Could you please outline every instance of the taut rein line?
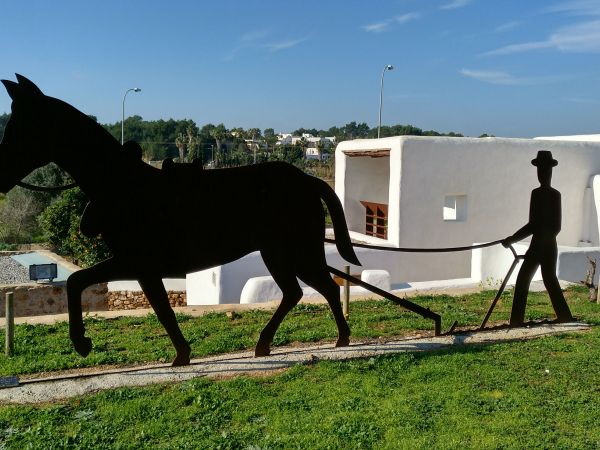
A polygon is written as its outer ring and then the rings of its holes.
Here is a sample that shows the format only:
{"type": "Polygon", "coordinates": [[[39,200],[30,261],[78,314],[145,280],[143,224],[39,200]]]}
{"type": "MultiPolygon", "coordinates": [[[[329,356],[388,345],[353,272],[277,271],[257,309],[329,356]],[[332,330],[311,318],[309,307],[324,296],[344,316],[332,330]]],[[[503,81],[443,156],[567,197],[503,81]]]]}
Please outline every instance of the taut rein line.
{"type": "MultiPolygon", "coordinates": [[[[365,248],[377,250],[396,252],[428,253],[455,252],[465,251],[488,247],[501,244],[503,240],[497,240],[490,242],[468,246],[437,248],[404,248],[381,246],[357,243],[352,243],[353,247],[365,248]]],[[[336,243],[334,239],[325,238],[324,241],[328,243],[336,243]]]]}
{"type": "Polygon", "coordinates": [[[73,183],[61,186],[40,186],[34,185],[21,181],[16,183],[17,186],[30,190],[34,191],[51,193],[64,191],[65,190],[71,189],[77,186],[77,183],[73,183]]]}

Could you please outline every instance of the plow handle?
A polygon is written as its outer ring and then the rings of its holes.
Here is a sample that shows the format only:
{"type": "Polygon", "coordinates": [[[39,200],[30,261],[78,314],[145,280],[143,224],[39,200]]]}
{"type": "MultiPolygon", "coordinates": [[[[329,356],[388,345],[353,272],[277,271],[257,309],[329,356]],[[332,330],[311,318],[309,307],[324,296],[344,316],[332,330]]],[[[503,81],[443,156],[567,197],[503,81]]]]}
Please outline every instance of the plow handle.
{"type": "Polygon", "coordinates": [[[495,307],[507,284],[509,279],[517,264],[519,260],[523,259],[525,255],[518,255],[514,249],[512,245],[510,245],[509,248],[514,255],[514,259],[500,287],[479,329],[480,330],[484,329],[495,307]]]}

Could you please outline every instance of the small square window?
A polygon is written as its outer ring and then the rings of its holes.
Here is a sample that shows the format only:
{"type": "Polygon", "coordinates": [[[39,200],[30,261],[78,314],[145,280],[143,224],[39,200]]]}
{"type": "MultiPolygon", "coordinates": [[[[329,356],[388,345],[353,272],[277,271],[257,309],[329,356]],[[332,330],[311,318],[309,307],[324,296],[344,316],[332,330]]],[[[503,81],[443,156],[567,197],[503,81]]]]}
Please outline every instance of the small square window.
{"type": "Polygon", "coordinates": [[[446,195],[444,200],[443,215],[443,221],[466,221],[466,195],[446,195]]]}

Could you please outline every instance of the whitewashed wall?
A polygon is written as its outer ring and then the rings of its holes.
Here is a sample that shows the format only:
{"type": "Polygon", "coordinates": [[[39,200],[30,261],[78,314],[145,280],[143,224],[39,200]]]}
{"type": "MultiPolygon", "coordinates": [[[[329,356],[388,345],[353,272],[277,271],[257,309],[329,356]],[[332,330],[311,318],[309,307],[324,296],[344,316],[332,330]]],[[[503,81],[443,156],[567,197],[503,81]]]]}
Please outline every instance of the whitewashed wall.
{"type": "MultiPolygon", "coordinates": [[[[130,291],[137,292],[142,291],[141,287],[137,281],[133,280],[127,281],[112,281],[107,283],[107,287],[109,292],[120,291],[130,291]]],[[[185,279],[163,279],[163,283],[167,291],[186,291],[186,283],[185,279]]]]}
{"type": "MultiPolygon", "coordinates": [[[[355,184],[368,186],[369,178],[361,171],[355,173],[350,170],[360,165],[352,161],[363,157],[349,158],[343,151],[390,148],[389,228],[388,239],[394,244],[404,247],[449,247],[501,239],[511,234],[527,222],[531,189],[538,186],[536,169],[530,162],[540,149],[550,150],[559,162],[553,173],[553,186],[562,192],[563,224],[558,240],[560,245],[577,246],[587,227],[591,227],[592,245],[598,246],[598,216],[595,210],[584,214],[584,195],[593,175],[600,173],[600,143],[549,141],[542,142],[528,139],[416,137],[395,137],[378,140],[347,141],[339,144],[336,151],[336,191],[342,202],[352,225],[364,220],[364,210],[353,193],[361,191],[355,184]],[[444,197],[449,194],[466,195],[467,214],[465,221],[443,221],[444,197]],[[584,215],[593,223],[583,224],[584,215]]],[[[404,254],[392,271],[398,279],[417,281],[470,277],[470,252],[429,255],[404,254]]]]}
{"type": "MultiPolygon", "coordinates": [[[[254,252],[236,261],[210,269],[187,275],[187,305],[224,304],[239,303],[241,294],[245,285],[250,278],[266,276],[270,275],[266,268],[259,252],[254,252]]],[[[351,266],[351,273],[357,274],[366,269],[387,269],[396,265],[397,253],[389,253],[357,248],[356,253],[363,266],[351,266]]],[[[328,264],[342,271],[345,265],[350,265],[339,254],[334,245],[325,245],[325,251],[328,264]]],[[[303,287],[307,285],[300,283],[303,287]]]]}

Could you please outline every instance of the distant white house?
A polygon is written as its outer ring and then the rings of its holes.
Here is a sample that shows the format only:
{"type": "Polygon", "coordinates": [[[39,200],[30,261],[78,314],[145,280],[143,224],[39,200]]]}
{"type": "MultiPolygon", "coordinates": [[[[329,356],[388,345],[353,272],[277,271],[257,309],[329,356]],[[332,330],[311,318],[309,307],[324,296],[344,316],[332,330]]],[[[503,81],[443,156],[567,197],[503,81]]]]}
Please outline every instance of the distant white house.
{"type": "Polygon", "coordinates": [[[324,153],[321,149],[317,148],[306,148],[305,151],[306,159],[309,160],[315,160],[326,161],[329,159],[330,155],[329,153],[324,153]]]}
{"type": "Polygon", "coordinates": [[[302,136],[297,136],[287,133],[280,133],[278,136],[278,141],[275,145],[298,145],[299,143],[303,143],[305,147],[305,155],[306,159],[315,159],[323,161],[327,160],[330,157],[328,153],[323,152],[323,150],[329,150],[336,142],[336,137],[316,137],[308,133],[303,133],[302,136]]]}
{"type": "Polygon", "coordinates": [[[292,145],[293,141],[292,140],[292,134],[288,133],[279,133],[277,136],[278,140],[276,144],[277,145],[292,145]]]}
{"type": "Polygon", "coordinates": [[[267,147],[267,143],[262,139],[244,139],[245,142],[249,150],[253,151],[256,150],[266,149],[267,147]]]}

